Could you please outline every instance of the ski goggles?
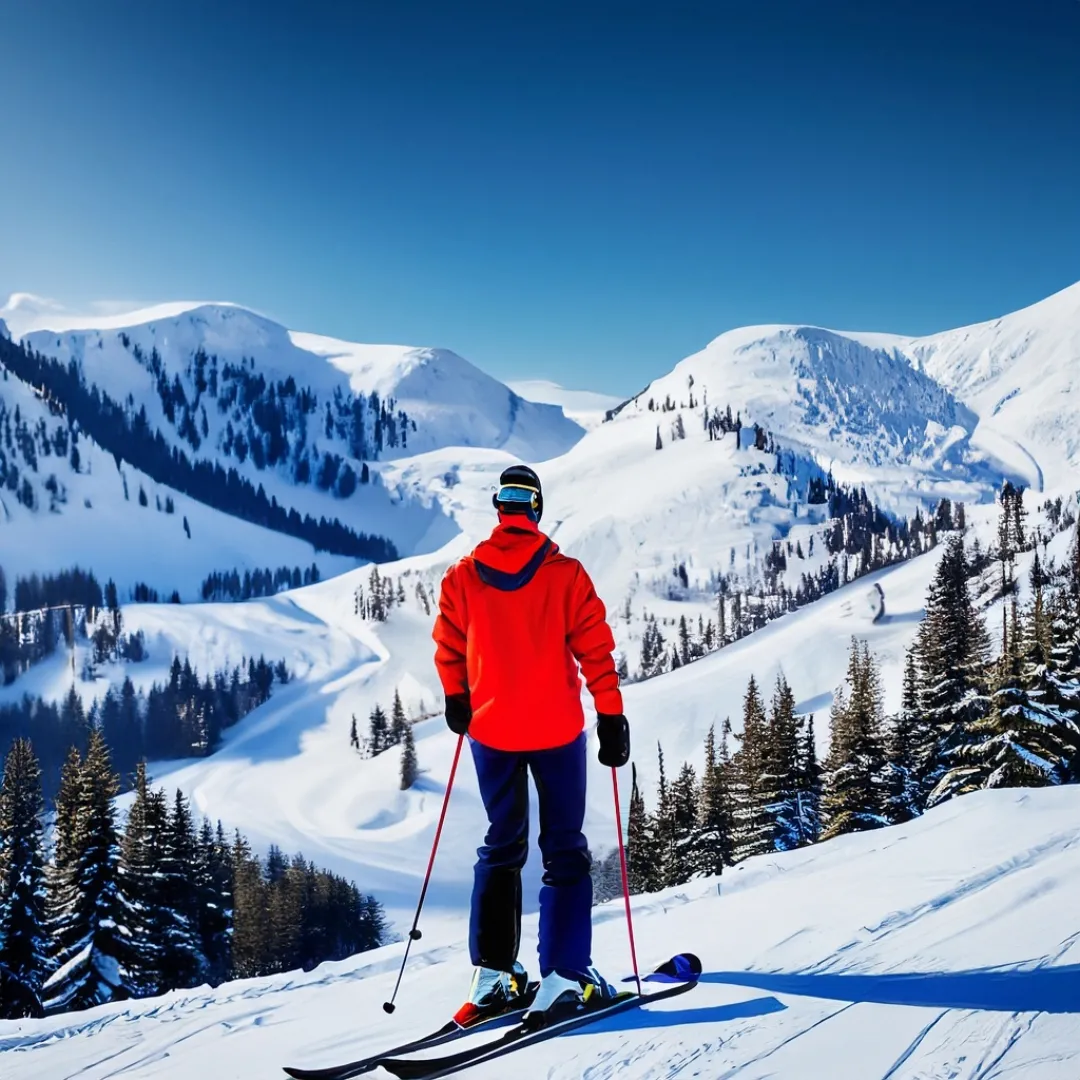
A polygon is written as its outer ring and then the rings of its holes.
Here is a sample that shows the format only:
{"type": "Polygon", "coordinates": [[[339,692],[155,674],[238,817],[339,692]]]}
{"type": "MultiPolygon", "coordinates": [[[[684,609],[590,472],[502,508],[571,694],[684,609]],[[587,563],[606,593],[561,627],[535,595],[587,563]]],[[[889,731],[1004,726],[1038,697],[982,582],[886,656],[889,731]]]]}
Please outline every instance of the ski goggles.
{"type": "Polygon", "coordinates": [[[535,508],[539,493],[538,489],[522,485],[504,485],[499,488],[496,498],[499,503],[527,505],[535,508]]]}

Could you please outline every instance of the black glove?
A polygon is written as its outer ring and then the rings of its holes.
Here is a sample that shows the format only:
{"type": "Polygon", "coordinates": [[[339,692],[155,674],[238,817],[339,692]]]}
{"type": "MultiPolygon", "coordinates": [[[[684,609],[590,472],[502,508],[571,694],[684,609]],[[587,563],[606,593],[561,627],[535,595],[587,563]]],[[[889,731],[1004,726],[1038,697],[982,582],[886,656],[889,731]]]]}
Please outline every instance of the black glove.
{"type": "Polygon", "coordinates": [[[598,758],[601,764],[608,767],[617,768],[626,764],[630,756],[630,736],[628,723],[624,715],[612,715],[598,714],[597,732],[599,741],[598,758]]]}
{"type": "Polygon", "coordinates": [[[467,734],[472,717],[472,712],[468,693],[463,694],[447,695],[445,703],[445,716],[447,724],[451,731],[460,736],[467,734]]]}

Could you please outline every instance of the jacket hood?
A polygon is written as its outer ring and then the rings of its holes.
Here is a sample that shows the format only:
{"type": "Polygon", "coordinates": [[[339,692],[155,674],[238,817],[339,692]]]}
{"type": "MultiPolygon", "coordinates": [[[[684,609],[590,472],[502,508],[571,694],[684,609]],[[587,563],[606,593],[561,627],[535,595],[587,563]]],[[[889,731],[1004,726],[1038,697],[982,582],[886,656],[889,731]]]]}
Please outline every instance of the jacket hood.
{"type": "Polygon", "coordinates": [[[489,538],[478,545],[472,555],[484,583],[506,590],[514,590],[528,583],[548,555],[559,549],[540,531],[535,523],[521,515],[508,516],[501,519],[489,538]]]}

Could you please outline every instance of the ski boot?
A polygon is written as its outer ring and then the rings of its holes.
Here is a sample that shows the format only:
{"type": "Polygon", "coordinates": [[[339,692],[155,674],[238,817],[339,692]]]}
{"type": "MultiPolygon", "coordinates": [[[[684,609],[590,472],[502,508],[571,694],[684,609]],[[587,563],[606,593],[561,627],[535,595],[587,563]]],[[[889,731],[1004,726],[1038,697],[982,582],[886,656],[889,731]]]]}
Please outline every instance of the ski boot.
{"type": "Polygon", "coordinates": [[[543,977],[532,1003],[522,1022],[530,1029],[538,1029],[573,1015],[606,1007],[624,995],[600,976],[595,968],[590,968],[583,974],[553,971],[543,977]]]}
{"type": "Polygon", "coordinates": [[[460,1027],[464,1028],[507,1012],[511,1012],[524,1007],[530,993],[527,972],[519,962],[515,962],[510,972],[483,967],[479,967],[475,970],[468,999],[454,1015],[453,1020],[460,1027]]]}

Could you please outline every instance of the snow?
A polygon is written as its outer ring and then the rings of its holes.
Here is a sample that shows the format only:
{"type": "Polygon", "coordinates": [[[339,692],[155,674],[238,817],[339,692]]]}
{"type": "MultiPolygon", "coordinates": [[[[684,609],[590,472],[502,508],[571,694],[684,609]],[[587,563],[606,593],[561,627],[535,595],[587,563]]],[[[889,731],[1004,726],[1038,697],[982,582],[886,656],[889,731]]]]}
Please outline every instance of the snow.
{"type": "MultiPolygon", "coordinates": [[[[50,573],[76,565],[93,571],[102,585],[111,577],[119,584],[122,601],[136,582],[144,582],[167,598],[175,588],[185,600],[197,600],[202,580],[214,570],[270,568],[318,565],[323,578],[351,569],[355,560],[316,552],[309,543],[229,516],[153,480],[125,462],[119,469],[113,456],[84,436],[79,439],[80,469],[75,473],[68,457],[40,457],[36,474],[25,468],[22,475],[34,482],[40,508],[36,513],[21,505],[7,489],[0,490],[0,563],[13,588],[16,577],[50,573]],[[43,482],[53,474],[66,492],[66,500],[53,511],[43,482]],[[142,487],[149,505],[141,506],[137,495],[142,487]],[[173,514],[165,513],[166,500],[171,498],[175,509],[173,514]],[[185,517],[192,533],[189,540],[183,527],[185,517]]],[[[397,527],[420,537],[440,516],[418,505],[407,508],[392,505],[391,494],[379,486],[357,490],[356,502],[373,514],[396,512],[397,527]]],[[[30,427],[44,421],[51,432],[60,422],[28,388],[11,376],[0,382],[0,396],[13,414],[16,406],[30,427]]],[[[439,544],[450,530],[445,529],[432,534],[439,544]]]]}
{"type": "Polygon", "coordinates": [[[130,392],[146,403],[151,420],[160,422],[160,402],[151,410],[153,378],[120,341],[121,332],[148,353],[156,346],[169,373],[183,372],[198,348],[233,364],[254,357],[257,371],[274,381],[295,377],[297,384],[327,395],[338,389],[393,398],[419,425],[409,447],[411,453],[447,446],[496,446],[521,456],[544,458],[564,452],[581,436],[581,430],[556,407],[525,402],[503,385],[450,350],[392,345],[365,345],[292,330],[243,307],[217,303],[196,305],[165,305],[128,315],[97,319],[92,326],[66,330],[42,329],[21,335],[30,346],[65,362],[74,357],[82,366],[87,378],[123,401],[130,392]]]}
{"type": "MultiPolygon", "coordinates": [[[[635,926],[643,967],[689,947],[703,959],[704,977],[693,994],[607,1021],[468,1073],[480,1080],[508,1075],[635,1080],[690,1076],[824,1080],[1023,1077],[1027,1080],[1072,1080],[1080,1070],[1080,937],[1069,898],[1080,886],[1080,845],[1075,834],[1080,788],[978,793],[946,804],[913,823],[749,861],[717,880],[703,880],[634,901],[635,926]]],[[[274,1075],[283,1064],[322,1065],[358,1057],[407,1039],[440,1024],[463,999],[469,972],[462,921],[426,926],[413,950],[393,1018],[379,1008],[392,989],[402,943],[320,968],[94,1008],[84,1013],[0,1024],[0,1046],[9,1080],[74,1075],[93,1080],[124,1076],[163,1080],[201,1074],[229,1080],[274,1075]]],[[[627,971],[628,953],[621,901],[595,911],[594,958],[610,978],[627,971]]],[[[522,957],[534,957],[536,921],[525,919],[522,957]]]]}
{"type": "Polygon", "coordinates": [[[567,416],[586,429],[591,429],[603,423],[607,412],[618,407],[625,399],[619,397],[587,390],[571,390],[549,380],[535,379],[508,382],[509,387],[522,398],[530,401],[560,406],[567,416]]]}
{"type": "MultiPolygon", "coordinates": [[[[888,338],[889,345],[903,352],[912,364],[945,387],[979,415],[980,420],[974,441],[1020,457],[1026,482],[1038,489],[1075,488],[1080,459],[1080,290],[1079,282],[1029,307],[994,320],[916,339],[888,338]]],[[[851,335],[884,344],[887,335],[851,335]]]]}
{"type": "MultiPolygon", "coordinates": [[[[590,570],[633,669],[644,615],[715,617],[707,580],[716,572],[748,574],[776,539],[807,542],[821,524],[798,490],[819,466],[903,514],[945,496],[967,502],[969,525],[986,541],[993,531],[993,492],[1006,474],[1062,495],[1076,482],[1076,290],[996,323],[919,340],[800,327],[751,327],[723,335],[621,408],[612,422],[596,423],[603,400],[535,382],[508,389],[447,350],[351,343],[289,330],[242,307],[190,304],[54,327],[32,339],[38,347],[81,362],[116,393],[159,407],[144,370],[119,343],[119,328],[180,366],[200,343],[225,359],[254,355],[269,377],[392,395],[433,434],[377,465],[379,481],[355,507],[357,527],[391,533],[407,557],[379,570],[403,581],[408,601],[377,626],[353,615],[353,595],[371,571],[318,557],[330,581],[249,604],[126,605],[124,629],[146,633],[149,658],[143,665],[105,667],[84,694],[98,698],[129,673],[140,687],[162,678],[174,651],[204,672],[259,655],[286,661],[295,679],[230,731],[211,758],[149,764],[155,782],[185,790],[198,811],[244,831],[260,851],[273,843],[348,876],[384,902],[398,932],[409,925],[456,746],[437,711],[442,700],[432,660],[431,621],[413,597],[417,583],[435,590],[444,569],[492,528],[491,495],[502,467],[522,457],[536,465],[545,487],[545,530],[590,570]],[[410,792],[398,791],[399,749],[367,761],[349,749],[349,727],[398,691],[413,718],[421,778],[410,792]],[[704,394],[711,408],[728,406],[773,432],[796,466],[794,477],[775,472],[773,457],[701,431],[704,394]],[[686,563],[689,595],[672,598],[672,570],[686,563]],[[687,438],[671,438],[679,415],[687,438]],[[649,411],[670,397],[675,411],[649,411]]],[[[983,793],[949,803],[915,823],[743,864],[717,882],[698,882],[636,903],[639,947],[649,963],[685,947],[701,953],[708,975],[694,995],[530,1054],[527,1074],[553,1077],[925,1078],[1070,1080],[1080,1073],[1075,895],[1080,882],[1079,789],[983,793]]],[[[467,980],[463,919],[485,818],[469,761],[459,770],[418,947],[393,1021],[381,1012],[401,945],[318,969],[0,1027],[0,1050],[9,1076],[256,1076],[283,1063],[316,1064],[357,1056],[441,1023],[459,1002],[467,980]]],[[[887,709],[898,705],[903,656],[916,632],[938,552],[863,579],[690,666],[624,690],[641,785],[651,797],[658,740],[669,763],[700,762],[705,733],[729,716],[737,728],[749,675],[767,690],[782,671],[826,747],[828,706],[845,673],[850,636],[865,638],[882,664],[887,709]],[[885,615],[866,599],[875,584],[884,591],[885,615]]],[[[82,439],[83,473],[61,475],[70,495],[63,513],[30,515],[5,495],[1,559],[9,576],[80,562],[103,578],[124,574],[188,594],[211,568],[311,563],[311,549],[177,497],[175,516],[153,510],[158,489],[126,464],[130,502],[113,459],[82,439]],[[143,483],[151,507],[134,500],[143,483]],[[186,513],[195,543],[181,535],[186,513]]],[[[585,828],[598,855],[615,842],[610,783],[590,734],[590,794],[585,828]]],[[[54,657],[0,692],[0,702],[31,692],[58,699],[71,683],[66,658],[54,657]]],[[[596,959],[610,975],[625,970],[625,936],[618,904],[597,911],[596,959]]],[[[14,381],[0,384],[31,416],[43,406],[14,381]]],[[[534,913],[539,871],[535,855],[526,869],[526,911],[534,913]]],[[[289,492],[300,511],[335,505],[314,492],[289,492]]],[[[28,332],[12,315],[28,304],[3,309],[15,334],[28,332]]],[[[529,914],[524,955],[530,957],[537,927],[529,914]]]]}

